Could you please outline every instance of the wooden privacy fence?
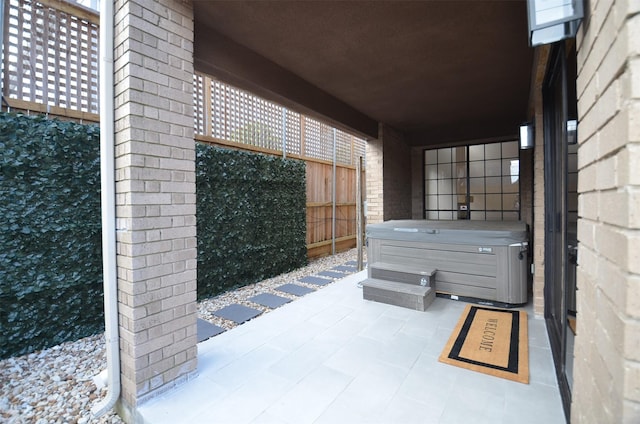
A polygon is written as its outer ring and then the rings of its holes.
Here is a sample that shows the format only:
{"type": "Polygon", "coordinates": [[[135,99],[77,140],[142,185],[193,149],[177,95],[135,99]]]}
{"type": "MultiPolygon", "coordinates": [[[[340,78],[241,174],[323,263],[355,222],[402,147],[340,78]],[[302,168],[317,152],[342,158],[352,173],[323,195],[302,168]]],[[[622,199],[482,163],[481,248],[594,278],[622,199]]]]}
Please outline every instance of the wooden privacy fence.
{"type": "Polygon", "coordinates": [[[246,92],[230,86],[204,74],[196,73],[194,83],[195,138],[199,141],[257,152],[304,160],[306,164],[307,190],[307,247],[309,257],[316,257],[356,247],[356,164],[360,157],[365,157],[366,141],[322,122],[300,114],[246,92]]]}
{"type": "MultiPolygon", "coordinates": [[[[356,162],[365,155],[365,140],[216,80],[197,72],[194,76],[194,127],[196,140],[245,150],[305,160],[307,172],[307,245],[309,257],[321,256],[356,246],[356,162]]],[[[98,59],[99,15],[93,10],[60,0],[4,0],[1,30],[4,53],[2,68],[2,109],[41,113],[82,122],[99,122],[98,59]]]]}

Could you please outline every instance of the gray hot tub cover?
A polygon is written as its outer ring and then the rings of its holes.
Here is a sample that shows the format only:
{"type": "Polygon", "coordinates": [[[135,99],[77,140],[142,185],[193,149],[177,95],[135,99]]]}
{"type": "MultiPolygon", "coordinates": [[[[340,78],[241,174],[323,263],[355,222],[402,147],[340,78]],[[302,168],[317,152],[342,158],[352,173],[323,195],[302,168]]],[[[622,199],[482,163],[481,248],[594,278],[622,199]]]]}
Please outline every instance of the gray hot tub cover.
{"type": "Polygon", "coordinates": [[[528,242],[527,224],[519,221],[483,221],[461,220],[450,221],[416,220],[392,220],[381,223],[367,225],[367,238],[409,241],[428,243],[500,246],[528,242]]]}

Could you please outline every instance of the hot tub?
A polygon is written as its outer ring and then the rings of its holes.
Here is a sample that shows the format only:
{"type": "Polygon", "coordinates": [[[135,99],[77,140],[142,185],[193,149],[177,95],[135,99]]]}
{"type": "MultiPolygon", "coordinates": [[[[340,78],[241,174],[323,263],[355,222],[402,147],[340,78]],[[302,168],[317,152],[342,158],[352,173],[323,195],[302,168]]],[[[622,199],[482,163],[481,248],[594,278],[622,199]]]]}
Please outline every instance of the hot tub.
{"type": "Polygon", "coordinates": [[[527,302],[528,286],[527,282],[528,268],[527,252],[528,244],[528,226],[522,222],[494,221],[475,221],[463,220],[453,221],[397,220],[367,225],[369,274],[374,263],[396,264],[400,266],[429,268],[436,269],[435,286],[437,292],[455,297],[466,297],[509,304],[521,304],[527,302]]]}

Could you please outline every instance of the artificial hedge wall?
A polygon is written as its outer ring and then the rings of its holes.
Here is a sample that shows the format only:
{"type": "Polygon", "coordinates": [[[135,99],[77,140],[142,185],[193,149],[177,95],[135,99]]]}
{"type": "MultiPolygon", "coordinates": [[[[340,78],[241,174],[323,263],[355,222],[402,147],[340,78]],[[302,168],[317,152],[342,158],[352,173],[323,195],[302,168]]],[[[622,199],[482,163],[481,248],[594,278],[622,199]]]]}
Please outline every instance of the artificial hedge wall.
{"type": "Polygon", "coordinates": [[[101,332],[104,328],[101,243],[99,135],[98,126],[4,113],[0,113],[0,238],[0,358],[18,355],[101,332]]]}
{"type": "Polygon", "coordinates": [[[233,287],[253,283],[305,265],[307,260],[306,243],[306,193],[305,164],[301,161],[220,148],[208,145],[198,144],[196,152],[197,233],[198,237],[198,298],[202,299],[220,293],[233,287]]]}
{"type": "MultiPolygon", "coordinates": [[[[99,127],[55,120],[0,112],[0,262],[0,360],[102,332],[104,327],[101,241],[99,127]]],[[[306,222],[305,165],[301,162],[201,145],[197,145],[197,164],[198,298],[215,295],[232,287],[248,284],[300,267],[306,263],[306,222]]]]}

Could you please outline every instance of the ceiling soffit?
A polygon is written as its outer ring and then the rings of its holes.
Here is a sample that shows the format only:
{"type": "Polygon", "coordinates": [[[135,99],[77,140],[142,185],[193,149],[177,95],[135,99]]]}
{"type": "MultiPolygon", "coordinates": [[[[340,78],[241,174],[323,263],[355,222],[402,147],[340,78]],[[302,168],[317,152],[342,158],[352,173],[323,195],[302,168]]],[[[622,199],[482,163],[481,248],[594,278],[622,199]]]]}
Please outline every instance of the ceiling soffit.
{"type": "Polygon", "coordinates": [[[527,45],[526,1],[324,2],[239,2],[195,1],[195,68],[268,98],[350,128],[363,135],[374,137],[377,132],[377,122],[384,122],[407,134],[413,144],[429,144],[447,141],[504,136],[517,133],[517,126],[526,119],[533,52],[527,45]]]}

